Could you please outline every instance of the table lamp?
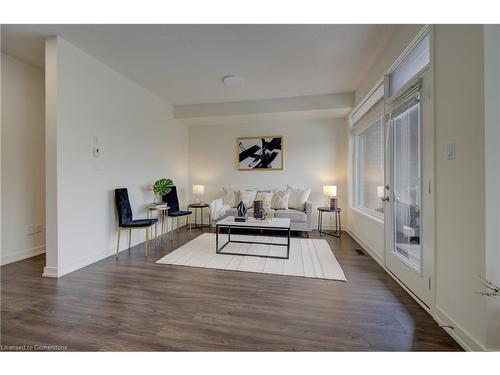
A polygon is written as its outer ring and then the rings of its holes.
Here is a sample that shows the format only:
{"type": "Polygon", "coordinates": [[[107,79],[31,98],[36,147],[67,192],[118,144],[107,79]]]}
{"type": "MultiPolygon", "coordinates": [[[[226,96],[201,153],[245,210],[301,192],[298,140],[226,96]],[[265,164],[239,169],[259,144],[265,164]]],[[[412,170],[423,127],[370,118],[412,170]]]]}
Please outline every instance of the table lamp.
{"type": "MultiPolygon", "coordinates": [[[[204,185],[193,185],[192,187],[192,191],[193,195],[195,195],[200,196],[204,194],[204,185]]],[[[198,205],[201,201],[199,197],[196,197],[196,202],[198,205]]]]}
{"type": "Polygon", "coordinates": [[[323,191],[324,195],[328,196],[330,200],[330,209],[336,209],[337,207],[337,186],[335,185],[326,185],[324,186],[323,187],[323,191]]]}

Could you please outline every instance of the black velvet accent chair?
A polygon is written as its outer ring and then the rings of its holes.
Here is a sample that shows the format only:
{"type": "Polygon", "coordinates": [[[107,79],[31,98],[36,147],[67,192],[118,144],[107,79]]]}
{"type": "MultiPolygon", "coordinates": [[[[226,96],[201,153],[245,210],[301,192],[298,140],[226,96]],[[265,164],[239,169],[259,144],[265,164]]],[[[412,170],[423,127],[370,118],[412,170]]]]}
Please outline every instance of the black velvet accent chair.
{"type": "Polygon", "coordinates": [[[173,224],[174,218],[177,218],[177,231],[179,227],[179,217],[186,217],[186,225],[188,225],[192,211],[186,211],[180,210],[178,197],[176,187],[172,185],[170,192],[163,196],[162,200],[168,204],[169,208],[167,213],[168,217],[172,217],[172,231],[173,229],[173,224]]]}
{"type": "Polygon", "coordinates": [[[147,256],[150,231],[149,232],[150,227],[158,221],[158,219],[140,219],[134,220],[128,194],[128,190],[125,188],[119,188],[115,190],[115,200],[118,216],[119,223],[116,256],[117,258],[118,256],[120,240],[120,235],[122,230],[128,230],[129,250],[131,246],[131,235],[132,229],[146,229],[145,256],[147,256]]]}

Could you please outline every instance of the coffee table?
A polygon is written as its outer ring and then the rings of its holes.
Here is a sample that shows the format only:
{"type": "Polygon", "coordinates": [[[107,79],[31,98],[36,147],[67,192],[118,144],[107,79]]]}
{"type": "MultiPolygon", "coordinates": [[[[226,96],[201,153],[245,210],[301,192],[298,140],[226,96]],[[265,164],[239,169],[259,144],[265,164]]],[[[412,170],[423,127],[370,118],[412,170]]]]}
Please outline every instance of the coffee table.
{"type": "Polygon", "coordinates": [[[216,253],[220,254],[261,257],[267,258],[282,259],[289,259],[290,247],[290,218],[274,218],[268,221],[262,221],[248,218],[246,222],[236,222],[234,216],[229,216],[216,223],[216,253]],[[286,233],[287,243],[276,243],[255,241],[237,240],[231,240],[231,228],[246,228],[276,230],[285,231],[286,233]],[[261,255],[249,253],[241,253],[221,252],[229,243],[241,243],[260,244],[286,247],[286,256],[279,256],[261,255]],[[220,228],[227,228],[228,232],[228,241],[219,248],[219,236],[220,228]]]}

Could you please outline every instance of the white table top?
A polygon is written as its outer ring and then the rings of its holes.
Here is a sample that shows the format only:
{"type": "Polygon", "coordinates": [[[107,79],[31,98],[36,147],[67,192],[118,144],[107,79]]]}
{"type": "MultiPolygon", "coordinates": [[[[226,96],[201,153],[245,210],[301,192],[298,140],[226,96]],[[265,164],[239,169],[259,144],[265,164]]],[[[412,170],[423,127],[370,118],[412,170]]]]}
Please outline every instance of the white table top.
{"type": "Polygon", "coordinates": [[[150,203],[145,207],[150,210],[168,210],[170,207],[165,203],[150,203]]]}
{"type": "Polygon", "coordinates": [[[233,216],[229,216],[217,222],[216,224],[222,226],[239,226],[263,228],[269,227],[274,228],[290,228],[290,218],[273,218],[269,221],[263,220],[265,221],[258,220],[248,217],[246,222],[236,222],[233,216]]]}

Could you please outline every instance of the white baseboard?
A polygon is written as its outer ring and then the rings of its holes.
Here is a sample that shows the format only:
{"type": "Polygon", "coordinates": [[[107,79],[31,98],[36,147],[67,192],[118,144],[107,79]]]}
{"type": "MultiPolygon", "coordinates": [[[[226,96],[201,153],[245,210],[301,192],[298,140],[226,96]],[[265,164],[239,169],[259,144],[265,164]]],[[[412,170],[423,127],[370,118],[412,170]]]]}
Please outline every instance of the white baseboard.
{"type": "Polygon", "coordinates": [[[476,340],[465,330],[445,313],[436,305],[434,309],[430,309],[426,306],[399,280],[385,267],[381,258],[348,227],[344,225],[344,230],[357,242],[361,245],[366,252],[403,288],[425,311],[427,311],[440,326],[453,326],[455,329],[443,328],[465,351],[486,351],[487,349],[476,340]]]}
{"type": "Polygon", "coordinates": [[[476,340],[464,329],[455,321],[444,312],[436,305],[433,316],[436,321],[441,326],[451,326],[455,328],[443,328],[464,350],[469,351],[487,351],[487,348],[485,347],[476,340]]]}
{"type": "Polygon", "coordinates": [[[45,245],[41,245],[33,248],[8,254],[2,254],[1,258],[0,263],[1,266],[15,262],[35,256],[45,253],[45,245]]]}
{"type": "Polygon", "coordinates": [[[385,269],[385,265],[383,260],[376,252],[371,246],[367,245],[364,241],[360,239],[358,235],[354,232],[347,226],[343,226],[343,230],[347,232],[372,258],[382,267],[385,269]]]}
{"type": "MultiPolygon", "coordinates": [[[[49,277],[58,278],[94,263],[110,256],[116,254],[116,248],[113,248],[97,252],[86,256],[67,264],[60,265],[57,267],[45,267],[42,276],[45,277],[49,277]]],[[[126,246],[118,251],[120,252],[128,250],[127,244],[127,240],[121,241],[121,245],[126,246]]],[[[132,247],[139,245],[144,243],[144,241],[134,242],[132,242],[132,247]]],[[[172,235],[172,231],[176,230],[176,226],[167,232],[168,235],[172,235]]],[[[154,232],[154,226],[153,228],[153,234],[154,232]]]]}
{"type": "MultiPolygon", "coordinates": [[[[61,265],[58,269],[57,277],[61,277],[65,275],[87,266],[106,258],[112,255],[116,255],[116,249],[110,249],[97,252],[92,254],[81,258],[70,263],[61,265]]],[[[128,250],[128,248],[125,248],[118,251],[121,252],[128,250]]],[[[132,244],[132,247],[137,245],[144,242],[139,242],[141,243],[132,244]]]]}
{"type": "Polygon", "coordinates": [[[402,282],[391,272],[386,267],[382,258],[369,246],[360,239],[351,229],[347,228],[346,232],[354,238],[358,244],[360,244],[363,249],[383,268],[385,272],[395,280],[427,313],[432,316],[431,309],[426,305],[402,282]]]}
{"type": "MultiPolygon", "coordinates": [[[[115,247],[97,252],[86,256],[67,264],[60,265],[56,270],[56,275],[58,276],[47,275],[47,277],[60,277],[92,264],[108,257],[116,254],[116,249],[115,247]]],[[[126,238],[121,243],[120,247],[124,246],[119,251],[119,253],[128,250],[128,243],[126,238]]],[[[138,242],[132,241],[132,247],[142,244],[146,241],[140,241],[138,242]]],[[[175,227],[167,232],[166,231],[166,235],[172,236],[176,226],[175,227]]],[[[152,230],[154,234],[154,226],[152,230]]],[[[182,224],[178,227],[181,228],[182,224]]]]}
{"type": "Polygon", "coordinates": [[[44,269],[42,275],[44,277],[54,278],[58,278],[58,269],[55,267],[44,267],[44,269]]]}

